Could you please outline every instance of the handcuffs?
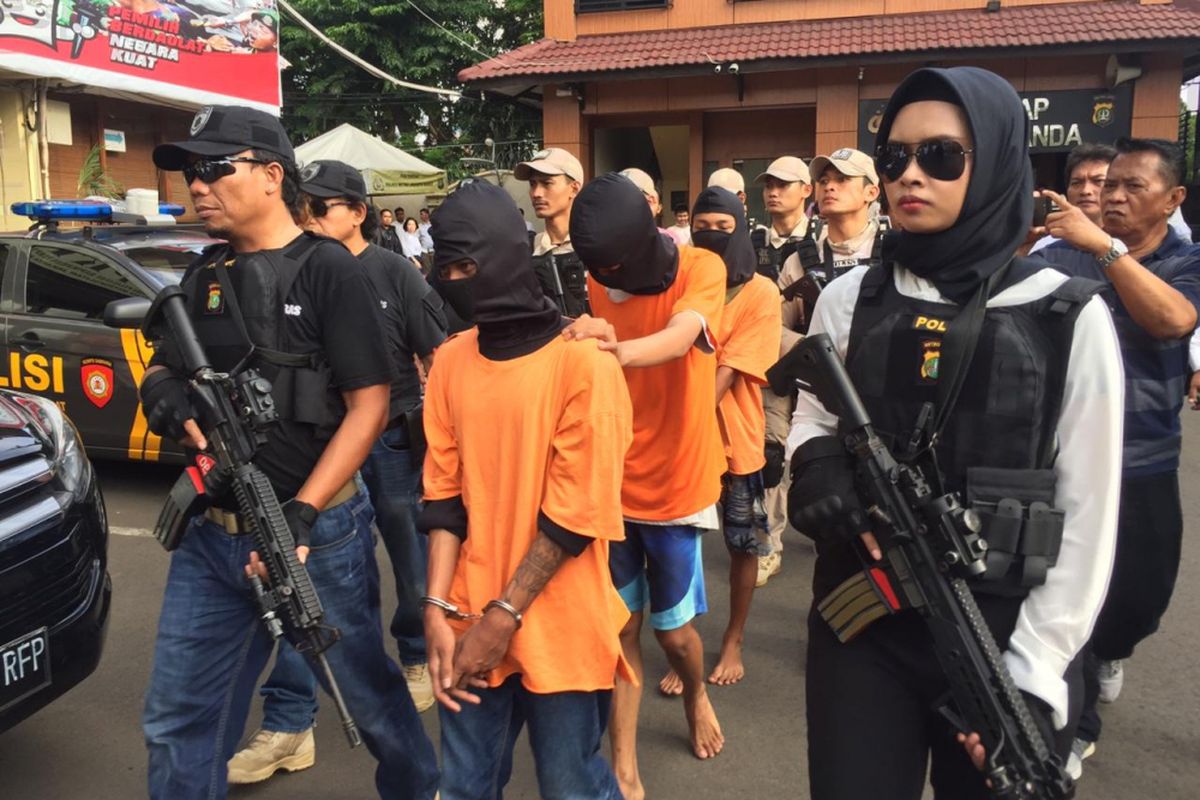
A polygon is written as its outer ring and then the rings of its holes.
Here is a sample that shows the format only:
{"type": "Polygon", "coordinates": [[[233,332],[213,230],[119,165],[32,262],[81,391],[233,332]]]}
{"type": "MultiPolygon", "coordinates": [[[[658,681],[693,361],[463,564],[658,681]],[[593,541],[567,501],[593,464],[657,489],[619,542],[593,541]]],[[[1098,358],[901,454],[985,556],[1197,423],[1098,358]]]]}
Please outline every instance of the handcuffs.
{"type": "MultiPolygon", "coordinates": [[[[462,611],[459,607],[440,598],[427,595],[419,598],[418,605],[422,606],[431,605],[441,609],[449,618],[462,621],[477,621],[483,619],[483,614],[466,612],[462,611]]],[[[514,618],[516,625],[516,629],[520,629],[523,623],[523,614],[510,604],[502,600],[495,599],[485,605],[484,613],[494,607],[501,609],[514,618]]]]}

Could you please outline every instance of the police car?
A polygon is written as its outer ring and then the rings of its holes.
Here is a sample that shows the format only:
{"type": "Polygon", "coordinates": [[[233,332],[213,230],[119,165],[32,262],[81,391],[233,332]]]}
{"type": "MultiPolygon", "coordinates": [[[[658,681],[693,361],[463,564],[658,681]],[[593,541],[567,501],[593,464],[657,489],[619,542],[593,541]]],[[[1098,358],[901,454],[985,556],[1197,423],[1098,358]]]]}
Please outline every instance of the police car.
{"type": "Polygon", "coordinates": [[[161,204],[158,215],[143,217],[124,213],[108,203],[87,200],[14,203],[11,210],[34,221],[29,232],[0,235],[0,313],[4,328],[4,357],[0,361],[0,388],[11,388],[47,398],[64,410],[78,428],[88,453],[97,458],[182,462],[182,448],[151,433],[136,394],[153,350],[138,331],[110,329],[103,324],[103,311],[109,301],[129,297],[151,298],[165,285],[179,282],[185,268],[202,249],[218,241],[199,230],[175,225],[173,218],[183,213],[182,206],[161,204]],[[83,225],[65,227],[67,221],[83,225]]]}

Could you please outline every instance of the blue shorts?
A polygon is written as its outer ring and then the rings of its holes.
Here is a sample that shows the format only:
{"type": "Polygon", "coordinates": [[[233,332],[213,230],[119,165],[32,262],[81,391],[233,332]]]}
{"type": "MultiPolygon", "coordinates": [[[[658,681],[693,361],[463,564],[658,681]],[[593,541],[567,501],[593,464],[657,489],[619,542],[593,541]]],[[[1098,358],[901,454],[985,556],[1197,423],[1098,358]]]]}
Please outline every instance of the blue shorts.
{"type": "Polygon", "coordinates": [[[610,543],[609,564],[613,582],[629,610],[634,613],[643,611],[649,603],[651,626],[657,630],[672,630],[687,624],[696,616],[708,612],[703,573],[701,542],[704,529],[683,525],[652,525],[625,521],[625,541],[610,543]]]}
{"type": "Polygon", "coordinates": [[[727,472],[722,478],[722,526],[727,547],[731,552],[757,556],[769,555],[769,548],[759,544],[765,539],[768,522],[765,505],[765,491],[761,470],[748,475],[735,475],[727,472]]]}

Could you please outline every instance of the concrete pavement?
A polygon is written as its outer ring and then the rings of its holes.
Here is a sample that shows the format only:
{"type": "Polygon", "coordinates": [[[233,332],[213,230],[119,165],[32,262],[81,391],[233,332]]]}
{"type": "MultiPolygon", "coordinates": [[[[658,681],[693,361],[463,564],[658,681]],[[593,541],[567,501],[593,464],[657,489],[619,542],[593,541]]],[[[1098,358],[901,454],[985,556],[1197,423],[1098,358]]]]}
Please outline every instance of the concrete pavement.
{"type": "MultiPolygon", "coordinates": [[[[115,589],[112,621],[104,660],[90,679],[39,714],[0,737],[0,796],[8,800],[76,799],[115,800],[145,796],[145,757],[139,722],[168,557],[148,534],[174,473],[172,468],[141,465],[99,464],[112,526],[123,533],[112,537],[109,560],[115,589]]],[[[803,620],[808,607],[811,552],[805,541],[788,541],[783,573],[756,595],[747,642],[747,678],[741,685],[711,690],[728,741],[720,757],[702,764],[688,753],[681,703],[660,697],[653,688],[666,663],[649,633],[645,634],[649,688],[643,705],[640,750],[643,776],[651,799],[682,800],[716,797],[807,798],[803,680],[803,620]]],[[[1195,722],[1200,703],[1193,621],[1200,618],[1200,556],[1189,537],[1200,525],[1200,462],[1200,414],[1185,413],[1185,454],[1181,480],[1186,527],[1183,565],[1173,605],[1159,633],[1143,645],[1128,664],[1124,693],[1116,704],[1102,707],[1106,730],[1096,756],[1088,761],[1078,797],[1088,800],[1193,798],[1200,783],[1200,730],[1195,722]]],[[[320,711],[315,768],[230,792],[232,798],[307,800],[373,797],[373,760],[365,750],[348,751],[329,703],[320,711]]],[[[712,612],[699,622],[712,668],[725,619],[728,559],[718,535],[706,539],[705,564],[712,612]]],[[[537,797],[529,749],[519,746],[509,798],[537,797]]],[[[429,734],[437,741],[437,711],[423,715],[429,734]]],[[[385,606],[391,606],[390,571],[385,569],[385,606]]]]}

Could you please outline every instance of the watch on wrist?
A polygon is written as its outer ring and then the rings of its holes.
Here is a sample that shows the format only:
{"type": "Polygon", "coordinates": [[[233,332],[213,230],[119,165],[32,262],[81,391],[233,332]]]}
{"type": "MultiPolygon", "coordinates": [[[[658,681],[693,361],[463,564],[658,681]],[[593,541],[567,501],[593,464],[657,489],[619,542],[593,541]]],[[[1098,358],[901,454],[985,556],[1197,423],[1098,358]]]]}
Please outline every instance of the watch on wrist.
{"type": "Polygon", "coordinates": [[[1106,269],[1119,258],[1129,252],[1127,246],[1119,239],[1112,236],[1109,250],[1102,256],[1097,259],[1102,269],[1106,269]]]}

